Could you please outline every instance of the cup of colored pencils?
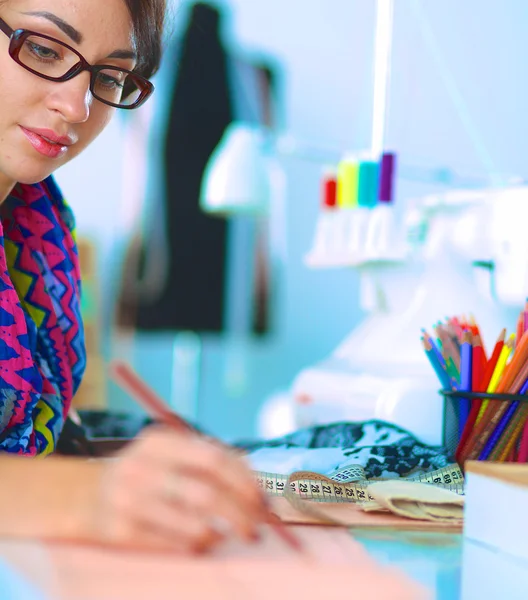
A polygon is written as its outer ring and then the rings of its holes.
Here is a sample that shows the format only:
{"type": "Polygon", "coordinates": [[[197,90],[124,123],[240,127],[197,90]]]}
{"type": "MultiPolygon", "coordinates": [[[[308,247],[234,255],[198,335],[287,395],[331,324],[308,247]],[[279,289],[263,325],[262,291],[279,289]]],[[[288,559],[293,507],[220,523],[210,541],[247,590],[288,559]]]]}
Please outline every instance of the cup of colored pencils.
{"type": "Polygon", "coordinates": [[[422,342],[427,356],[440,381],[446,402],[444,430],[444,442],[448,450],[454,454],[458,463],[462,466],[466,460],[478,460],[528,462],[528,300],[519,317],[516,332],[508,335],[506,328],[500,332],[489,355],[485,348],[478,324],[473,318],[452,317],[436,324],[431,333],[422,329],[422,342]]]}

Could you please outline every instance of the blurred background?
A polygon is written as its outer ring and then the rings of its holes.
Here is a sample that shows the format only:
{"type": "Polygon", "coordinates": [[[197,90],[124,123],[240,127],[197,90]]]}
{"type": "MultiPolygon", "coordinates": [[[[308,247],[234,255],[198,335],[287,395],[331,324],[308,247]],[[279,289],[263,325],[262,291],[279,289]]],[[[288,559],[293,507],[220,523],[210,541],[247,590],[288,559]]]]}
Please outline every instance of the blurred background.
{"type": "Polygon", "coordinates": [[[201,3],[179,0],[171,3],[164,65],[154,79],[156,94],[142,109],[119,116],[81,158],[59,171],[57,178],[76,214],[85,281],[84,297],[90,367],[78,406],[136,413],[141,410],[105,377],[105,362],[113,357],[129,361],[143,378],[178,411],[216,435],[229,440],[264,435],[263,410],[277,405],[278,433],[289,429],[288,414],[279,415],[299,371],[327,357],[364,316],[358,269],[310,269],[304,261],[312,243],[320,206],[321,173],[345,154],[372,148],[376,120],[383,129],[383,148],[395,151],[398,158],[394,203],[444,189],[482,186],[499,177],[509,181],[523,178],[528,140],[524,44],[528,13],[526,0],[395,1],[391,15],[391,48],[384,80],[387,86],[385,107],[376,108],[374,79],[384,41],[377,38],[377,2],[362,0],[229,0],[201,3]],[[249,212],[233,210],[219,215],[205,210],[200,198],[206,166],[229,126],[240,122],[266,132],[273,174],[268,211],[249,212]]]}

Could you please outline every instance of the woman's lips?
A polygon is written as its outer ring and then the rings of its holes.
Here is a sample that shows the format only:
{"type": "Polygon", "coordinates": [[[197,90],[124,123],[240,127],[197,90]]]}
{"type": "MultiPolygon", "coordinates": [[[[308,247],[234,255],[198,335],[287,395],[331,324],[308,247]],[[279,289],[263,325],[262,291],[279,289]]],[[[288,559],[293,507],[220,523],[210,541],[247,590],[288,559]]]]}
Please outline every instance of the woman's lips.
{"type": "Polygon", "coordinates": [[[54,159],[60,158],[68,151],[68,147],[72,142],[69,138],[61,137],[48,130],[31,130],[20,126],[22,131],[35,150],[44,156],[54,159]]]}

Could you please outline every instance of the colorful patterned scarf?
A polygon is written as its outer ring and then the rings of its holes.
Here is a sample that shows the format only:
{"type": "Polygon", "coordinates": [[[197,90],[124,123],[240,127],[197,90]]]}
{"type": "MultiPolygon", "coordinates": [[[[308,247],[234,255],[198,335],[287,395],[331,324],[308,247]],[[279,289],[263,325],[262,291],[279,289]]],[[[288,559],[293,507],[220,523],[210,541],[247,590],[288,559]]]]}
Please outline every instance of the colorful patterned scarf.
{"type": "Polygon", "coordinates": [[[85,368],[86,359],[83,328],[80,309],[80,275],[72,214],[51,176],[39,185],[18,185],[0,208],[0,450],[22,454],[46,454],[53,451],[85,368]]]}

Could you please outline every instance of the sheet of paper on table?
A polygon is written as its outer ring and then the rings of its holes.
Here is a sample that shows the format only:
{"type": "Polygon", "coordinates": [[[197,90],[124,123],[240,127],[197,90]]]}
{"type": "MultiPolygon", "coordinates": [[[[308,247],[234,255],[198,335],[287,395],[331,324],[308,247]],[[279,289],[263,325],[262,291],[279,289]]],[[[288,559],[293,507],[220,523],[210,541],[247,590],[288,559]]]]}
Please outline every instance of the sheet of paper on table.
{"type": "MultiPolygon", "coordinates": [[[[430,597],[427,592],[394,569],[379,565],[346,531],[334,528],[298,526],[294,528],[307,551],[301,556],[297,555],[270,531],[266,530],[260,543],[251,547],[234,542],[227,544],[212,556],[192,559],[170,555],[137,553],[68,545],[37,545],[46,550],[46,562],[52,566],[52,579],[48,575],[44,591],[54,600],[136,600],[153,597],[210,598],[217,600],[270,600],[277,597],[298,597],[308,600],[324,597],[325,593],[363,595],[380,600],[421,600],[430,597]]],[[[27,553],[36,543],[29,542],[12,545],[6,541],[0,543],[0,556],[23,571],[27,553]]]]}
{"type": "Polygon", "coordinates": [[[28,578],[28,577],[22,574],[6,561],[0,561],[0,597],[4,600],[47,600],[43,593],[36,588],[28,578]]]}

